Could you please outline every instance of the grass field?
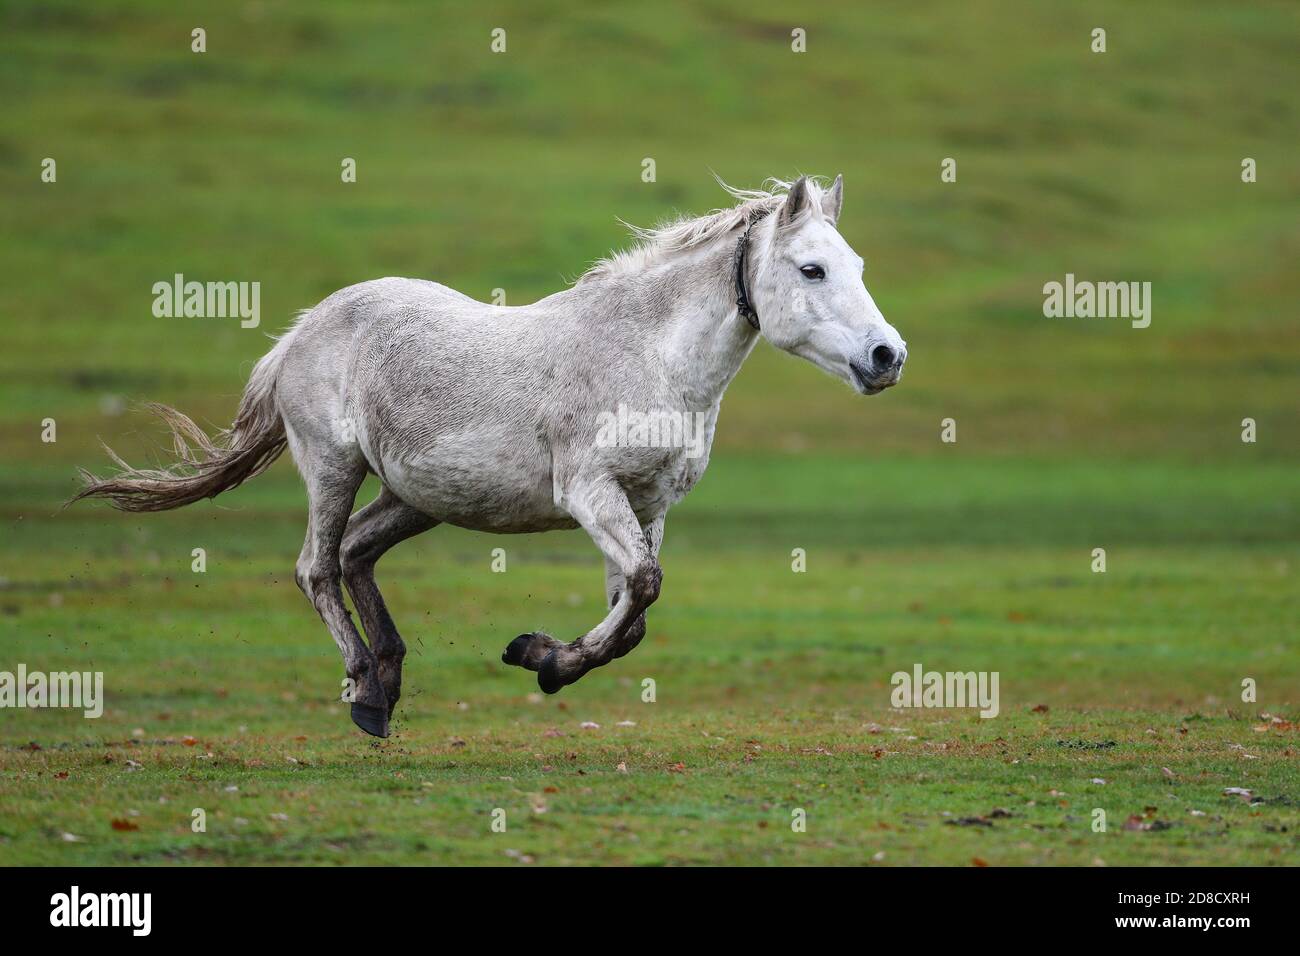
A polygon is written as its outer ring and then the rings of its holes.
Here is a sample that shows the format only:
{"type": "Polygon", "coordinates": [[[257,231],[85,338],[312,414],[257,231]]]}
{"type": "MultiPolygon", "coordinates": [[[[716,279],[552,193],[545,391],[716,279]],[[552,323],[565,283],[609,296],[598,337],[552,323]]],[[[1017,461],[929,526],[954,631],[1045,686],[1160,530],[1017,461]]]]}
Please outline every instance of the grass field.
{"type": "Polygon", "coordinates": [[[807,20],[763,4],[490,6],[473,12],[389,4],[103,4],[14,2],[0,6],[0,319],[0,670],[103,670],[108,705],[98,721],[64,710],[0,710],[0,864],[460,863],[477,864],[1295,864],[1300,862],[1300,407],[1296,17],[1290,4],[1100,4],[1074,10],[1031,3],[830,5],[807,20]],[[797,171],[846,175],[845,236],[868,261],[867,286],[910,345],[902,386],[868,401],[762,343],[727,396],[709,474],[667,521],[664,590],[639,649],[552,698],[498,656],[512,636],[539,627],[572,639],[602,613],[602,564],[582,533],[496,538],[442,527],[391,552],[378,577],[411,650],[393,738],[377,743],[354,730],[337,698],[342,662],[291,576],[303,532],[304,497],[290,461],[221,500],[174,513],[129,517],[89,504],[60,512],[78,465],[101,465],[100,436],[133,460],[149,457],[159,433],[131,403],[154,398],[225,425],[253,361],[293,313],[345,284],[392,273],[432,277],[484,299],[501,287],[513,303],[547,295],[623,239],[615,215],[638,223],[722,203],[710,170],[741,186],[797,171]],[[1065,276],[1153,282],[1152,324],[1043,318],[1041,286],[1065,276]],[[182,271],[188,278],[261,281],[262,328],[223,319],[154,319],[151,285],[182,271]],[[1001,712],[891,708],[891,675],[914,666],[1000,674],[1001,712]],[[1108,28],[1108,53],[1088,52],[1092,27],[1108,28]],[[208,53],[189,53],[190,29],[208,30],[208,53]],[[340,158],[357,158],[358,182],[339,182],[340,158]],[[790,52],[791,27],[808,29],[808,53],[790,52]],[[495,26],[508,28],[507,54],[487,50],[495,26]],[[939,161],[957,158],[958,182],[940,183],[939,161]],[[1242,157],[1258,161],[1258,183],[1240,181],[1242,157]],[[42,158],[57,158],[57,183],[40,182],[42,158]],[[957,443],[940,442],[941,419],[957,420],[957,443]],[[656,159],[657,182],[641,182],[642,158],[656,159]],[[491,573],[494,547],[506,548],[507,572],[491,573]],[[1258,422],[1258,442],[1240,441],[1245,417],[1258,422]],[[57,442],[40,441],[44,418],[57,421],[57,442]]]}

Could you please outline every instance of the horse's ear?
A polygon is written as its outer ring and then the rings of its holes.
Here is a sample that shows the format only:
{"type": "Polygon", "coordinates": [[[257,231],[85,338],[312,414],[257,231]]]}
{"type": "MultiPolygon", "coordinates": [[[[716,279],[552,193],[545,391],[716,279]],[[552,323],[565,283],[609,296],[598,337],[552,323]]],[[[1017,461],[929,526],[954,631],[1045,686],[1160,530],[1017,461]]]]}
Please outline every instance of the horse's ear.
{"type": "Polygon", "coordinates": [[[787,226],[808,209],[809,205],[809,194],[807,186],[807,177],[802,176],[790,187],[778,218],[778,227],[787,226]]]}
{"type": "Polygon", "coordinates": [[[843,178],[841,173],[836,178],[832,186],[822,197],[822,208],[824,215],[831,225],[835,225],[838,221],[842,209],[843,191],[843,178]]]}

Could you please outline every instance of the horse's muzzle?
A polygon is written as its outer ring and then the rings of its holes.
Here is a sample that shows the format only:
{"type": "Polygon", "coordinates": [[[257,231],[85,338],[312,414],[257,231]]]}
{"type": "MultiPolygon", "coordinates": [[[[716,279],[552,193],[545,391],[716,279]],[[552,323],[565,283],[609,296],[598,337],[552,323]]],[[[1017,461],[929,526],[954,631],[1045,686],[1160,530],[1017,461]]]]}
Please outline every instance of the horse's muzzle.
{"type": "Polygon", "coordinates": [[[858,389],[865,395],[875,395],[898,383],[901,378],[902,370],[906,357],[906,348],[896,350],[886,345],[880,345],[872,349],[867,362],[851,360],[849,366],[858,389]]]}

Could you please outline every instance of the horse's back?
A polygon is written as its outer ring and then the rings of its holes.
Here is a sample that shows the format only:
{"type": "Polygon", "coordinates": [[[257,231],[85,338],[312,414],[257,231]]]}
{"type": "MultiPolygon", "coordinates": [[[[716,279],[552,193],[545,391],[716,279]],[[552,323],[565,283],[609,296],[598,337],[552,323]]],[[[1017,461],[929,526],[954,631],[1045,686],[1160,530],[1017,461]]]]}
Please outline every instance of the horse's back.
{"type": "Polygon", "coordinates": [[[396,314],[418,312],[434,315],[445,309],[489,310],[490,306],[452,288],[430,280],[395,277],[386,277],[349,286],[332,294],[314,308],[307,318],[318,326],[345,325],[354,329],[382,321],[396,314]]]}

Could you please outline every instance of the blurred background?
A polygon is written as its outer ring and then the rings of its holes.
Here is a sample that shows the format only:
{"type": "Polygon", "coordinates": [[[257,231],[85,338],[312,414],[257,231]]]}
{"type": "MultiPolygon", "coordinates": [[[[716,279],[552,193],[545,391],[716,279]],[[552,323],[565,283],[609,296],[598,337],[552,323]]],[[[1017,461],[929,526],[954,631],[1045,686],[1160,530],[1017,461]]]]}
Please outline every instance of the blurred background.
{"type": "MultiPolygon", "coordinates": [[[[1242,673],[1261,675],[1284,701],[1300,698],[1296,651],[1300,333],[1297,5],[1293,3],[861,3],[668,2],[448,4],[7,0],[0,4],[0,514],[0,632],[18,660],[111,668],[115,705],[97,726],[46,712],[12,733],[129,733],[133,727],[279,730],[286,709],[332,733],[348,729],[331,698],[340,666],[333,646],[291,581],[303,529],[304,497],[288,456],[249,487],[173,515],[122,516],[89,504],[59,513],[79,465],[104,467],[99,437],[139,464],[155,455],[161,433],[136,402],[162,400],[215,427],[228,425],[251,366],[295,313],[345,285],[386,275],[426,276],[486,301],[500,287],[513,305],[555,292],[627,237],[616,217],[642,225],[728,203],[712,173],[741,188],[801,173],[846,177],[842,234],[867,261],[866,285],[910,346],[903,385],[871,401],[762,342],[725,398],[709,475],[667,522],[665,589],[643,649],[574,689],[588,703],[616,699],[647,665],[691,688],[690,705],[763,713],[797,698],[887,708],[888,674],[913,662],[1003,670],[1004,710],[1048,700],[1096,707],[1197,706],[1232,695],[1242,673]],[[261,328],[243,330],[236,319],[154,318],[152,285],[179,273],[191,280],[261,282],[261,328]],[[1152,283],[1152,321],[1044,318],[1042,285],[1065,277],[1152,283]],[[1094,547],[1109,549],[1108,574],[1089,573],[1094,547]],[[809,574],[789,573],[794,547],[808,550],[809,574]],[[206,575],[189,573],[192,547],[209,552],[206,575]],[[343,158],[356,159],[356,183],[340,182],[343,158]],[[207,53],[190,52],[193,28],[205,29],[207,53]],[[57,160],[57,183],[40,181],[45,157],[57,160]],[[957,421],[957,443],[939,441],[945,418],[957,421]],[[1242,419],[1256,420],[1258,442],[1242,443],[1242,419]],[[490,52],[494,28],[506,29],[506,53],[490,52]],[[957,160],[956,183],[939,180],[946,157],[957,160]],[[57,443],[40,441],[45,418],[57,421],[57,443]],[[1244,158],[1256,160],[1258,182],[1242,183],[1244,158]],[[1091,52],[1095,27],[1106,29],[1106,53],[1091,52]],[[806,52],[791,51],[793,29],[806,30],[806,52]]],[[[455,700],[516,701],[535,687],[495,661],[508,638],[537,626],[576,635],[601,609],[599,556],[580,534],[500,540],[440,528],[386,558],[379,579],[413,648],[402,714],[415,734],[424,718],[487,730],[491,716],[447,711],[455,700]],[[490,548],[510,547],[511,574],[487,574],[490,548]]]]}
{"type": "MultiPolygon", "coordinates": [[[[3,432],[7,460],[29,458],[32,420],[55,415],[64,428],[104,428],[102,406],[157,395],[225,424],[249,363],[293,314],[347,284],[388,274],[430,277],[483,299],[500,287],[514,303],[552,293],[626,237],[615,216],[640,225],[725,204],[711,172],[740,187],[799,172],[846,177],[845,237],[868,260],[867,286],[912,347],[905,388],[865,405],[804,365],[761,347],[728,396],[718,448],[900,453],[1214,458],[1240,453],[1239,419],[1259,421],[1256,461],[1297,453],[1297,324],[1296,9],[1291,3],[1046,5],[1029,2],[791,6],[744,2],[616,4],[80,3],[10,1],[4,4],[0,149],[5,221],[0,297],[5,322],[3,432]],[[261,281],[262,328],[249,331],[229,321],[154,319],[150,286],[178,272],[194,279],[261,281]],[[1041,285],[1064,276],[1154,283],[1153,326],[1135,331],[1122,321],[1044,319],[1041,285]],[[959,448],[939,447],[940,418],[960,422],[959,448]],[[1258,183],[1242,184],[1239,165],[1247,155],[1258,162],[1258,183]],[[207,29],[208,53],[190,53],[190,30],[207,29]],[[1107,28],[1108,52],[1090,53],[1091,29],[1107,28]],[[340,183],[341,158],[357,159],[357,183],[340,183]],[[58,184],[40,182],[40,161],[57,159],[58,184]],[[490,30],[507,29],[507,53],[490,53],[490,30]],[[957,159],[957,183],[940,183],[942,158],[957,159]],[[807,30],[807,53],[791,52],[793,27],[807,30]],[[645,157],[656,160],[657,182],[640,180],[645,157]]],[[[66,441],[42,458],[81,451],[66,441]]]]}

